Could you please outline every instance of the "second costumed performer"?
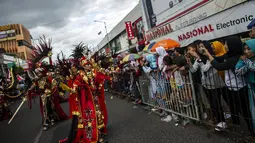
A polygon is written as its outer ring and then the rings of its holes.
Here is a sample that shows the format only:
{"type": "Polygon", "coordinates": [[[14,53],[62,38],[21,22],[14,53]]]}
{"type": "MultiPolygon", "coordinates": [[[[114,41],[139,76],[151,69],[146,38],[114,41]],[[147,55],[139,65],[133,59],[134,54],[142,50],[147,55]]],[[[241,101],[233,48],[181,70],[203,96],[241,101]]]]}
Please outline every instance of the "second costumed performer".
{"type": "Polygon", "coordinates": [[[104,95],[100,92],[103,84],[99,84],[99,86],[96,86],[96,81],[98,84],[98,80],[96,80],[96,73],[90,61],[84,56],[79,59],[79,67],[77,67],[78,71],[76,75],[73,80],[73,85],[72,83],[71,88],[69,84],[69,89],[72,93],[69,98],[69,102],[71,109],[72,119],[72,123],[68,138],[67,138],[58,142],[63,143],[75,143],[79,142],[84,143],[105,143],[107,142],[104,138],[107,133],[106,130],[106,124],[107,120],[105,120],[105,115],[107,115],[106,111],[106,107],[102,107],[102,105],[106,105],[100,102],[102,98],[99,98],[99,95],[104,95]]]}

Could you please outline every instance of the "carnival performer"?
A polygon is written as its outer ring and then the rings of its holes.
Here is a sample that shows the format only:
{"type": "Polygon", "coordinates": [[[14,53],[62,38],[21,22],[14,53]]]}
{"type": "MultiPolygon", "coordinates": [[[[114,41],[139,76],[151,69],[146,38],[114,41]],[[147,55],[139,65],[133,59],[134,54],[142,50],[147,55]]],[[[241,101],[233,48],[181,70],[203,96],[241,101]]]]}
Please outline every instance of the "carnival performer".
{"type": "Polygon", "coordinates": [[[101,130],[101,132],[104,136],[107,135],[107,130],[108,116],[106,104],[104,90],[104,84],[106,80],[111,81],[111,78],[105,74],[105,69],[101,67],[101,61],[95,62],[95,60],[93,59],[91,59],[92,66],[93,68],[92,70],[95,76],[94,80],[95,82],[97,93],[98,103],[100,106],[100,108],[104,118],[104,123],[105,127],[101,130]]]}
{"type": "Polygon", "coordinates": [[[0,88],[0,121],[10,118],[12,115],[12,113],[9,107],[6,102],[4,92],[3,93],[4,89],[4,82],[2,78],[0,82],[1,83],[0,88]]]}
{"type": "Polygon", "coordinates": [[[73,81],[73,85],[71,85],[72,89],[71,88],[72,93],[70,96],[71,101],[70,103],[72,107],[72,114],[73,116],[72,121],[72,125],[69,133],[69,137],[59,142],[61,143],[75,143],[79,142],[86,143],[96,143],[98,142],[103,143],[108,142],[104,138],[103,132],[106,132],[106,127],[104,119],[104,113],[103,113],[98,99],[98,91],[96,85],[95,78],[95,74],[93,71],[91,61],[90,63],[84,55],[79,61],[80,65],[80,70],[79,68],[78,73],[73,81]],[[75,98],[71,98],[72,95],[75,98]]]}
{"type": "Polygon", "coordinates": [[[30,86],[27,91],[26,97],[23,99],[28,101],[31,109],[31,99],[36,96],[40,96],[40,110],[42,117],[43,130],[47,130],[50,126],[54,125],[55,121],[58,120],[64,120],[68,118],[67,116],[61,107],[58,98],[58,84],[57,80],[53,78],[52,71],[53,68],[51,58],[52,52],[51,54],[52,49],[50,39],[48,42],[44,37],[40,39],[39,43],[40,43],[33,52],[32,57],[28,62],[29,64],[28,76],[30,77],[30,86]],[[41,62],[45,57],[49,57],[50,61],[50,66],[45,63],[41,62]]]}

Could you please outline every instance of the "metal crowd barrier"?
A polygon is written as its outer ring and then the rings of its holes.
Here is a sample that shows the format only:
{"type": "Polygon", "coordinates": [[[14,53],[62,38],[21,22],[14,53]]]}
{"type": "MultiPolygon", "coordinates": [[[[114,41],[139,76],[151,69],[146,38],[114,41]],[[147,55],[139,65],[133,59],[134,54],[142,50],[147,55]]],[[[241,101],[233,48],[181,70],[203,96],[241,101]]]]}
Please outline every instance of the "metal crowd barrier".
{"type": "MultiPolygon", "coordinates": [[[[219,87],[218,82],[212,75],[218,75],[217,71],[212,73],[202,73],[206,76],[207,83],[201,81],[201,76],[190,72],[183,73],[177,70],[176,72],[167,77],[163,74],[153,73],[139,77],[138,89],[141,95],[143,103],[154,108],[161,109],[183,118],[188,118],[195,121],[209,125],[213,131],[219,122],[226,122],[227,128],[223,130],[229,131],[235,135],[247,136],[250,133],[254,132],[255,124],[255,84],[247,83],[247,79],[243,78],[237,83],[230,83],[230,85],[235,85],[235,87],[230,87],[225,84],[224,77],[220,83],[224,83],[219,87]],[[182,83],[180,80],[178,77],[182,77],[182,83]],[[245,86],[238,87],[238,86],[243,85],[245,86]],[[216,82],[216,85],[212,84],[216,82]]],[[[115,83],[119,89],[114,89],[117,87],[113,87],[113,90],[121,91],[121,94],[131,95],[130,90],[127,86],[127,82],[124,87],[122,82],[128,80],[120,77],[119,83],[115,83]]],[[[234,75],[233,79],[237,79],[238,77],[234,75]]]]}
{"type": "Polygon", "coordinates": [[[144,104],[151,106],[173,113],[173,114],[199,121],[200,119],[198,111],[198,108],[196,100],[197,100],[195,94],[191,76],[190,74],[189,74],[184,77],[185,81],[182,86],[176,86],[175,78],[172,75],[170,79],[167,79],[163,76],[156,76],[152,77],[144,76],[140,78],[140,90],[144,104]]]}
{"type": "MultiPolygon", "coordinates": [[[[155,77],[156,73],[148,75],[140,76],[140,91],[144,104],[160,109],[170,112],[181,117],[187,118],[204,123],[211,126],[213,130],[217,128],[217,124],[221,122],[226,122],[227,128],[223,130],[229,131],[237,135],[246,136],[254,131],[255,127],[255,84],[247,84],[243,77],[238,83],[231,83],[231,85],[235,85],[235,87],[228,87],[225,83],[223,78],[222,80],[223,86],[219,88],[219,85],[213,85],[213,83],[220,83],[209,75],[217,74],[219,73],[208,73],[209,77],[206,77],[209,83],[200,83],[202,82],[194,83],[193,80],[195,79],[202,78],[194,76],[191,72],[189,72],[181,76],[183,80],[183,83],[174,78],[176,77],[175,72],[167,79],[161,74],[155,77]],[[237,87],[241,85],[247,85],[243,87],[237,87]]],[[[236,76],[231,78],[239,78],[236,76]]]]}

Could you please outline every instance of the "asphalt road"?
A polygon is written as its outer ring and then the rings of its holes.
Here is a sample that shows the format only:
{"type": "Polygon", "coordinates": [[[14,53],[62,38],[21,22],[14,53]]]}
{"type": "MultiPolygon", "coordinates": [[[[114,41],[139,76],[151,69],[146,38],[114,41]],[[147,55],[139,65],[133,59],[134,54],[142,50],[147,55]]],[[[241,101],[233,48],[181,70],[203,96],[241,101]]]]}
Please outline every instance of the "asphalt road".
{"type": "MultiPolygon", "coordinates": [[[[133,108],[133,104],[129,103],[125,100],[121,100],[117,98],[111,99],[107,94],[106,99],[108,109],[109,119],[108,130],[109,134],[108,139],[109,143],[187,143],[215,143],[227,143],[232,141],[225,137],[216,134],[212,134],[210,138],[207,137],[207,130],[196,125],[191,125],[184,127],[180,125],[176,126],[173,121],[168,123],[162,122],[159,117],[155,114],[150,114],[142,108],[133,108]]],[[[14,120],[9,126],[6,121],[0,123],[0,143],[58,143],[58,140],[65,138],[68,134],[69,129],[70,125],[70,120],[58,123],[58,124],[46,132],[41,132],[41,120],[39,111],[39,107],[38,103],[34,105],[32,110],[27,109],[29,108],[25,104],[14,120]]],[[[67,113],[68,109],[68,103],[61,104],[67,113]]],[[[17,104],[13,106],[18,106],[17,104]]]]}

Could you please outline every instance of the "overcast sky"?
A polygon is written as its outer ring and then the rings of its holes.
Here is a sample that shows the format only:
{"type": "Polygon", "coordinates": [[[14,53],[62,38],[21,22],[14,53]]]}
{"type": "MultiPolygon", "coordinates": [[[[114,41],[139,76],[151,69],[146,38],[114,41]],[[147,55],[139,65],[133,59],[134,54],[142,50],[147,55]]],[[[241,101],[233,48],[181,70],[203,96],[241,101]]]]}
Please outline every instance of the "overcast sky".
{"type": "Polygon", "coordinates": [[[53,59],[61,50],[68,56],[69,56],[74,45],[82,41],[86,44],[92,45],[96,46],[103,38],[105,36],[105,32],[103,23],[94,23],[93,20],[97,20],[106,21],[108,30],[109,31],[127,14],[137,5],[139,0],[0,0],[0,11],[1,15],[0,20],[0,25],[15,23],[19,23],[24,25],[25,27],[29,29],[34,39],[37,39],[39,36],[44,35],[47,37],[52,37],[53,41],[54,50],[53,51],[54,54],[53,59]],[[98,35],[101,30],[103,34],[98,35]]]}

